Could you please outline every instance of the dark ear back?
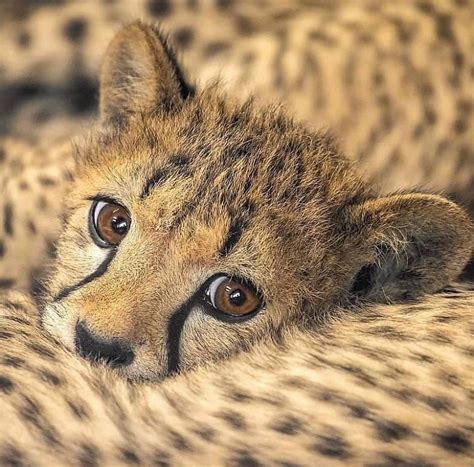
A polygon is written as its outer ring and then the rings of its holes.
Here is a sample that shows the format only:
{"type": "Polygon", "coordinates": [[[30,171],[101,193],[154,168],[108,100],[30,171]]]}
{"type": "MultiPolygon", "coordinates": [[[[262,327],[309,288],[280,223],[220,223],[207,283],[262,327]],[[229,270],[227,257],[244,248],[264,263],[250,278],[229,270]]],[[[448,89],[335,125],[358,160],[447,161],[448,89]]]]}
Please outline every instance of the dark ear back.
{"type": "Polygon", "coordinates": [[[458,276],[469,259],[473,251],[474,232],[473,227],[466,213],[455,204],[439,196],[419,194],[389,196],[371,200],[347,209],[350,226],[354,234],[356,264],[352,281],[352,294],[372,300],[383,301],[411,298],[424,293],[437,291],[458,276]]]}
{"type": "Polygon", "coordinates": [[[172,52],[168,45],[156,28],[150,25],[137,21],[126,26],[119,31],[108,47],[101,70],[100,81],[100,108],[101,118],[106,121],[119,122],[136,112],[150,112],[161,107],[165,109],[177,108],[194,91],[187,84],[172,52]]]}

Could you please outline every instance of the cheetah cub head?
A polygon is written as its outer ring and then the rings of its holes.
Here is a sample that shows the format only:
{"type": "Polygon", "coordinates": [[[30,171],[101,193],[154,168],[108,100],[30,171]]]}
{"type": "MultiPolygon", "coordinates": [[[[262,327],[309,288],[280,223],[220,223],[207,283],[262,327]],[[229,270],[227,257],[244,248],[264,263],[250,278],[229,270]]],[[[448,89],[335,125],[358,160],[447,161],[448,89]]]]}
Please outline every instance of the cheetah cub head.
{"type": "Polygon", "coordinates": [[[156,380],[248,349],[258,341],[277,339],[287,326],[315,326],[336,307],[358,300],[383,301],[401,299],[436,290],[458,274],[472,250],[472,230],[466,215],[453,203],[434,195],[406,194],[379,197],[354,172],[327,135],[311,133],[276,109],[258,109],[250,102],[239,104],[223,99],[215,88],[198,91],[189,85],[169,47],[154,27],[136,21],[120,31],[108,48],[101,74],[100,106],[101,120],[96,131],[77,151],[76,178],[67,201],[65,226],[58,248],[58,259],[43,317],[45,327],[69,347],[88,358],[105,362],[131,380],[156,380]]]}

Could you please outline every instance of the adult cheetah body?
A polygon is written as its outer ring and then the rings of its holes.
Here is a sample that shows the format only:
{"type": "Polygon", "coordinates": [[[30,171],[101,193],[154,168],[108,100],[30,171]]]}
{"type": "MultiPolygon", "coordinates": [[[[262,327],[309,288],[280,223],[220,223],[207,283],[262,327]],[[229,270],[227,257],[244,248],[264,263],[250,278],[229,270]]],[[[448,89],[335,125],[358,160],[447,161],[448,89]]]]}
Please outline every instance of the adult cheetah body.
{"type": "Polygon", "coordinates": [[[324,333],[309,334],[290,329],[278,345],[257,347],[251,352],[219,365],[213,365],[153,386],[128,386],[115,375],[100,368],[92,368],[56,343],[39,327],[34,316],[34,307],[24,298],[11,295],[3,300],[0,322],[0,460],[3,465],[219,465],[405,465],[471,465],[473,452],[472,425],[472,329],[473,291],[461,286],[417,303],[374,307],[341,316],[330,324],[324,333]]]}

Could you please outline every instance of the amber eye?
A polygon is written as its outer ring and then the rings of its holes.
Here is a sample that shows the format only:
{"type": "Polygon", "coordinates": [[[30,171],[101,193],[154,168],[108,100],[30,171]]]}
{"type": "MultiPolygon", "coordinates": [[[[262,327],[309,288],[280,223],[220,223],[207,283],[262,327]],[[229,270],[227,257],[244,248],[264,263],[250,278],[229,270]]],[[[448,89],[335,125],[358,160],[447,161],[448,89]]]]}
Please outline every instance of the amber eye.
{"type": "Polygon", "coordinates": [[[129,231],[131,220],[129,213],[123,206],[112,202],[104,201],[96,201],[91,208],[91,224],[94,239],[99,246],[115,246],[120,243],[129,231]]]}
{"type": "Polygon", "coordinates": [[[251,313],[257,310],[262,304],[262,299],[253,287],[241,280],[229,277],[221,274],[213,279],[206,290],[205,295],[208,302],[218,311],[227,315],[234,316],[243,316],[251,313]]]}

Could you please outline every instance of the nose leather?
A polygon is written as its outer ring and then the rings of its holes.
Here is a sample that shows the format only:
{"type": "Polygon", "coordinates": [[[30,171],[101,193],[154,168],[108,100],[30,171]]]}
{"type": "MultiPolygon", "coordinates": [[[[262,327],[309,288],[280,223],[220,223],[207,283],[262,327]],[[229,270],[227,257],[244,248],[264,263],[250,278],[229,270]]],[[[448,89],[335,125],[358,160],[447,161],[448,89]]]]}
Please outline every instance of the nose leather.
{"type": "Polygon", "coordinates": [[[108,339],[93,334],[83,322],[77,322],[75,329],[75,347],[77,352],[83,357],[94,361],[99,360],[113,367],[121,367],[129,365],[134,360],[134,353],[129,345],[122,340],[118,339],[108,339]]]}

